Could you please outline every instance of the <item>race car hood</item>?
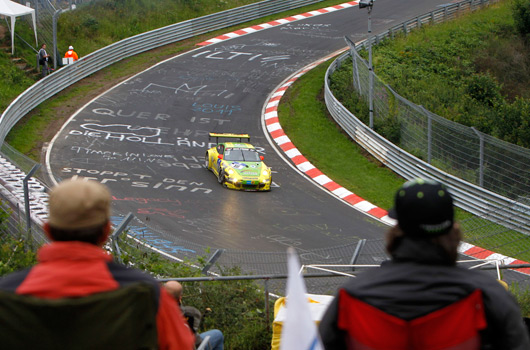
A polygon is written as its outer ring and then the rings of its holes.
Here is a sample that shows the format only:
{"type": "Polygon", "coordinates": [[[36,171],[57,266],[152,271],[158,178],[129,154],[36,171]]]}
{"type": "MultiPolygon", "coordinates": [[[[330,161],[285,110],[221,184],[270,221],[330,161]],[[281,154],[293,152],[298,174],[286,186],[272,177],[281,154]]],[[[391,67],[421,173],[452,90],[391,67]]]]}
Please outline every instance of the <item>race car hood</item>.
{"type": "Polygon", "coordinates": [[[236,171],[240,176],[249,178],[250,177],[259,177],[262,169],[262,163],[260,162],[248,162],[234,161],[227,164],[236,171]]]}

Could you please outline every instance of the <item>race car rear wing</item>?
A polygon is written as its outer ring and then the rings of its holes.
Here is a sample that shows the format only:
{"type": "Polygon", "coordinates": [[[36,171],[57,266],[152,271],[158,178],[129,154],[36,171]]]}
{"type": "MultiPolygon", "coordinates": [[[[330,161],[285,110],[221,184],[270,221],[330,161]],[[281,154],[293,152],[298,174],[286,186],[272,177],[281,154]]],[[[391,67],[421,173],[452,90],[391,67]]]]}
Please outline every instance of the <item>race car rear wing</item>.
{"type": "Polygon", "coordinates": [[[209,139],[210,141],[212,137],[216,139],[216,143],[218,143],[219,138],[226,138],[239,139],[239,142],[242,142],[243,139],[247,139],[247,142],[250,142],[250,136],[247,134],[224,133],[223,133],[209,133],[209,139]]]}

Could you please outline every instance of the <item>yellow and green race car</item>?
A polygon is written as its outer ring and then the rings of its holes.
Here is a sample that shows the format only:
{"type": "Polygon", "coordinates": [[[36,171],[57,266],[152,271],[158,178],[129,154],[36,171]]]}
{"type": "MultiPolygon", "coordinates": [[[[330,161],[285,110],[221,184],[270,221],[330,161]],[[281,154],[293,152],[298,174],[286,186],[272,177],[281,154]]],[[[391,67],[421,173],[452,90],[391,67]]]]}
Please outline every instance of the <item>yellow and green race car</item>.
{"type": "Polygon", "coordinates": [[[215,137],[217,146],[211,148],[206,152],[205,159],[205,167],[216,175],[219,183],[228,188],[232,189],[252,191],[270,191],[272,179],[271,170],[263,161],[264,157],[259,155],[254,146],[250,144],[250,138],[248,134],[221,133],[209,133],[210,140],[215,137]],[[240,141],[227,141],[219,143],[219,139],[237,139],[240,141]],[[242,142],[244,138],[248,142],[242,142]]]}

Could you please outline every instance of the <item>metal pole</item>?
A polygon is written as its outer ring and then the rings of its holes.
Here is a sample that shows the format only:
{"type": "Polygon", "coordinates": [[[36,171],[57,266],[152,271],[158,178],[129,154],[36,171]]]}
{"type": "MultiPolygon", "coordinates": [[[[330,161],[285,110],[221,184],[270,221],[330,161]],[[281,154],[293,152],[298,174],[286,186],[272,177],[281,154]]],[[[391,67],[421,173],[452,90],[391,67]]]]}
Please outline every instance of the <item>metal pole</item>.
{"type": "Polygon", "coordinates": [[[28,181],[38,169],[41,165],[37,163],[33,167],[29,172],[24,178],[23,181],[24,195],[25,209],[26,215],[27,235],[27,239],[30,244],[31,244],[32,240],[31,225],[31,220],[30,205],[29,194],[28,181]]]}
{"type": "Polygon", "coordinates": [[[269,315],[270,311],[269,300],[270,295],[269,294],[269,289],[268,285],[269,279],[265,279],[265,309],[266,317],[267,331],[270,331],[270,319],[269,315]]]}
{"type": "Polygon", "coordinates": [[[57,24],[58,18],[60,14],[62,11],[62,9],[57,9],[59,10],[56,10],[53,16],[53,49],[54,55],[53,59],[54,63],[54,69],[57,69],[57,24]]]}
{"type": "Polygon", "coordinates": [[[369,125],[370,129],[373,129],[374,120],[373,119],[373,91],[374,79],[373,75],[372,56],[372,51],[371,28],[371,12],[373,4],[372,2],[368,7],[368,27],[369,61],[369,125]]]}
{"type": "Polygon", "coordinates": [[[357,81],[357,86],[358,94],[361,95],[362,93],[358,67],[357,60],[357,51],[355,43],[352,40],[345,36],[344,38],[350,49],[350,54],[352,58],[352,80],[354,89],[357,81]]]}
{"type": "Polygon", "coordinates": [[[40,24],[39,17],[39,1],[41,0],[35,0],[35,13],[36,25],[38,26],[40,24]]]}
{"type": "Polygon", "coordinates": [[[134,217],[134,216],[130,211],[127,216],[122,220],[116,229],[112,234],[110,237],[111,239],[111,246],[114,248],[115,252],[115,258],[120,262],[122,262],[121,255],[121,251],[118,244],[119,240],[119,236],[127,227],[129,223],[134,217]]]}
{"type": "Polygon", "coordinates": [[[479,186],[483,188],[483,184],[484,164],[484,139],[482,134],[477,130],[473,127],[471,127],[471,128],[479,138],[479,186]]]}
{"type": "Polygon", "coordinates": [[[424,112],[427,118],[427,161],[430,165],[431,164],[432,150],[432,117],[428,110],[426,110],[422,105],[418,105],[424,112]]]}
{"type": "MultiPolygon", "coordinates": [[[[363,248],[366,242],[366,239],[361,239],[358,243],[354,252],[352,256],[352,258],[350,262],[350,265],[352,265],[356,264],[357,261],[359,256],[360,256],[361,251],[363,248]]],[[[355,271],[355,267],[352,267],[352,271],[355,271]]]]}
{"type": "Polygon", "coordinates": [[[221,255],[225,250],[223,249],[219,249],[214,252],[214,253],[209,259],[206,263],[201,272],[202,274],[207,275],[209,270],[213,265],[218,260],[221,255]]]}
{"type": "Polygon", "coordinates": [[[54,69],[57,69],[57,60],[59,55],[57,41],[57,25],[58,19],[61,13],[76,9],[76,6],[71,4],[71,0],[69,9],[57,9],[53,16],[53,40],[54,60],[54,69]]]}

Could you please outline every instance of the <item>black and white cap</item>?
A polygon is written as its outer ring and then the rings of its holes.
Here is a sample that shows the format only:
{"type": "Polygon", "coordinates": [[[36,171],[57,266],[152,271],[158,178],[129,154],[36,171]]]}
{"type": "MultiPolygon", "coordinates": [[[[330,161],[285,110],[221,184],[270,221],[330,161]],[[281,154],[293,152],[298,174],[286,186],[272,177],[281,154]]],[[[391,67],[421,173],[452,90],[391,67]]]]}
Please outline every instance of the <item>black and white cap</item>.
{"type": "Polygon", "coordinates": [[[406,182],[396,193],[394,207],[389,212],[389,216],[397,220],[400,227],[406,235],[420,237],[441,235],[447,233],[453,225],[454,219],[454,210],[452,197],[444,185],[432,180],[422,179],[417,179],[406,182]]]}

